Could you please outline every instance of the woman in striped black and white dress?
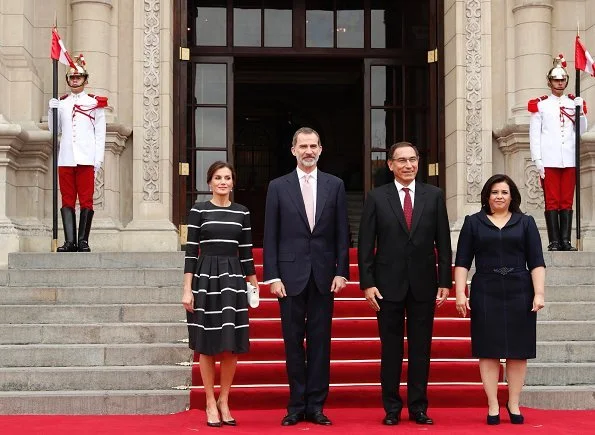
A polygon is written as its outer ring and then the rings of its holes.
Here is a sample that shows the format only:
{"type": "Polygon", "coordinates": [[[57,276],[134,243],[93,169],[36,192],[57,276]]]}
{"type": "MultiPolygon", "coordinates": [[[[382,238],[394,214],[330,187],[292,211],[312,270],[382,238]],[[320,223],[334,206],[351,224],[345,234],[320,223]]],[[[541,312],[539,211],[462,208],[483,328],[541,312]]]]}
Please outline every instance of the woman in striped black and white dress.
{"type": "Polygon", "coordinates": [[[219,161],[212,164],[207,172],[207,181],[213,194],[209,201],[197,202],[190,211],[188,221],[188,234],[184,273],[183,305],[186,310],[189,335],[189,347],[200,354],[199,363],[206,399],[207,424],[211,426],[236,425],[228,406],[228,398],[237,363],[237,354],[249,351],[248,307],[246,279],[258,289],[252,253],[250,214],[246,207],[230,201],[229,196],[235,180],[235,175],[232,165],[219,161]],[[221,389],[217,401],[214,394],[216,354],[221,360],[221,389]]]}

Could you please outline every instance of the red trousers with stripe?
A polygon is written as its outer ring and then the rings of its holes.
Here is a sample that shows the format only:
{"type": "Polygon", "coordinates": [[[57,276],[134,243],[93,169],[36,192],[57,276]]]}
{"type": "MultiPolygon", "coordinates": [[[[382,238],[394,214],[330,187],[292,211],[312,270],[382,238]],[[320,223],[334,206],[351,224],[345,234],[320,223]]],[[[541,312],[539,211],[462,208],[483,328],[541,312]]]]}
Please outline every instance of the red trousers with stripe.
{"type": "Polygon", "coordinates": [[[542,187],[544,192],[545,206],[545,211],[556,210],[563,210],[572,209],[576,181],[575,177],[576,171],[575,167],[559,168],[555,168],[545,167],[545,178],[541,180],[542,187]]]}
{"type": "Polygon", "coordinates": [[[93,209],[94,177],[94,166],[90,165],[79,165],[74,167],[60,166],[58,169],[59,181],[63,207],[75,208],[76,198],[78,197],[80,208],[93,209]]]}

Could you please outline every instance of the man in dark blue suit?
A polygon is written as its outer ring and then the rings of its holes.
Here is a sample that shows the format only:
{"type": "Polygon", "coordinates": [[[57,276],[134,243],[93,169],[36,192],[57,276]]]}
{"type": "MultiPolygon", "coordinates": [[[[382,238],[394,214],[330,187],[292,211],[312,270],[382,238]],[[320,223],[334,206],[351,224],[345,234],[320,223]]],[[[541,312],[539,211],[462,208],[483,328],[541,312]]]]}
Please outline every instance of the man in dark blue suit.
{"type": "Polygon", "coordinates": [[[268,188],[266,203],[264,240],[264,282],[270,284],[271,292],[279,298],[282,327],[290,392],[287,414],[282,421],[283,426],[294,425],[303,420],[323,425],[330,425],[331,421],[322,412],[329,391],[331,330],[334,295],[345,287],[349,275],[349,236],[346,197],[344,185],[341,179],[317,169],[317,163],[322,150],[319,134],[311,128],[304,127],[297,130],[293,138],[291,151],[297,161],[297,169],[286,175],[272,180],[268,188]],[[304,336],[307,342],[306,351],[304,347],[304,336]]]}

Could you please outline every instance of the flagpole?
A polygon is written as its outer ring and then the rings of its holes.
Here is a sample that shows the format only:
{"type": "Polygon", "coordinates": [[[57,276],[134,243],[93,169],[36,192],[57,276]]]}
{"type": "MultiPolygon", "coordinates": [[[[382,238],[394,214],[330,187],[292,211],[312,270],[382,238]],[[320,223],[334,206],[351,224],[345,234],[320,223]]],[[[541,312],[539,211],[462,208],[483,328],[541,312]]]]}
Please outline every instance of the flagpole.
{"type": "MultiPolygon", "coordinates": [[[[576,104],[575,109],[575,182],[576,186],[575,190],[576,194],[576,246],[578,251],[582,251],[581,228],[580,221],[581,211],[581,199],[580,168],[580,143],[581,139],[580,128],[580,115],[583,108],[576,104]]],[[[575,70],[575,85],[576,97],[580,97],[580,71],[577,67],[575,70]]]]}
{"type": "MultiPolygon", "coordinates": [[[[52,192],[53,207],[52,212],[52,237],[51,252],[56,252],[58,244],[58,172],[57,168],[58,154],[58,108],[52,108],[52,140],[53,156],[52,171],[53,175],[52,192]]],[[[53,59],[53,98],[58,98],[58,60],[53,59]]],[[[57,18],[55,14],[54,28],[57,28],[57,18]]]]}

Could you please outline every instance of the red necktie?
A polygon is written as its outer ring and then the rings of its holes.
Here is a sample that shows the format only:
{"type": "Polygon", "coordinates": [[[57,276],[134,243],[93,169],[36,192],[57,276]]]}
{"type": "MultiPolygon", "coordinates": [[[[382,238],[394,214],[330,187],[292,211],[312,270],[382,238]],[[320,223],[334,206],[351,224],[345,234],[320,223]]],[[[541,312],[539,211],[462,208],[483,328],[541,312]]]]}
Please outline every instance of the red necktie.
{"type": "Polygon", "coordinates": [[[413,210],[411,197],[409,193],[410,189],[405,187],[402,189],[405,193],[403,208],[404,213],[407,226],[410,231],[411,228],[413,210]]]}

